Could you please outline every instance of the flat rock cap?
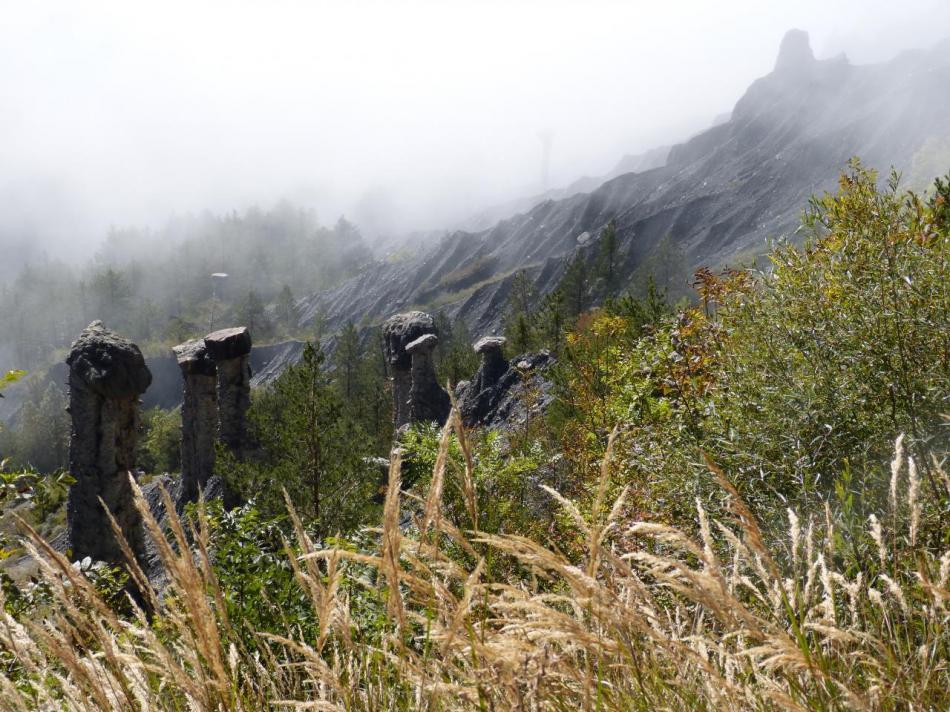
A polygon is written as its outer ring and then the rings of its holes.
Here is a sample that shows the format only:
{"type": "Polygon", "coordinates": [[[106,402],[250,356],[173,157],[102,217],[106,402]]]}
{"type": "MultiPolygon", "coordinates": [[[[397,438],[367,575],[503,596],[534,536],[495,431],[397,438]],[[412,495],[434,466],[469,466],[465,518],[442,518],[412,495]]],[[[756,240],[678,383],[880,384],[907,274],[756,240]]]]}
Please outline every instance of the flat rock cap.
{"type": "Polygon", "coordinates": [[[108,329],[98,320],[89,325],[72,345],[66,361],[72,372],[82,380],[93,392],[108,398],[121,398],[139,395],[145,392],[151,383],[152,376],[138,347],[129,340],[108,329]]]}
{"type": "Polygon", "coordinates": [[[204,337],[204,343],[212,357],[216,361],[228,360],[250,354],[252,344],[250,332],[246,326],[218,330],[204,337]]]}
{"type": "Polygon", "coordinates": [[[482,354],[492,352],[498,352],[502,350],[508,340],[504,337],[496,336],[487,336],[478,340],[473,346],[475,353],[482,354]]]}
{"type": "Polygon", "coordinates": [[[173,347],[173,349],[177,362],[183,373],[213,376],[216,372],[216,366],[203,340],[195,339],[173,347]]]}
{"type": "Polygon", "coordinates": [[[410,357],[406,350],[407,345],[425,334],[435,334],[437,331],[434,318],[429,314],[419,311],[411,311],[394,315],[385,321],[383,331],[386,355],[390,363],[395,366],[408,369],[410,365],[410,357]]]}
{"type": "Polygon", "coordinates": [[[386,336],[400,337],[407,343],[426,333],[436,333],[435,319],[430,314],[420,311],[411,311],[392,315],[384,324],[383,329],[386,336]]]}
{"type": "Polygon", "coordinates": [[[430,351],[438,344],[439,338],[433,333],[423,335],[406,345],[406,351],[411,354],[419,351],[421,352],[430,351]]]}

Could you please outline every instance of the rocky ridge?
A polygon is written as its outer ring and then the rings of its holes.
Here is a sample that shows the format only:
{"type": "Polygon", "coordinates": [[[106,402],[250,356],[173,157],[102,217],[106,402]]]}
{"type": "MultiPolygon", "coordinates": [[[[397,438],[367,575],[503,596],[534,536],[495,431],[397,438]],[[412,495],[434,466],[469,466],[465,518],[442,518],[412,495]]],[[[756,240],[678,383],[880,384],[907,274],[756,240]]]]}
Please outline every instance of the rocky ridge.
{"type": "Polygon", "coordinates": [[[377,261],[360,274],[332,290],[311,295],[300,302],[303,326],[321,314],[332,333],[349,321],[379,323],[395,310],[424,307],[444,309],[449,316],[463,319],[474,333],[488,333],[498,328],[515,272],[525,270],[532,278],[541,296],[555,289],[569,261],[576,255],[593,262],[598,250],[597,238],[609,219],[617,221],[619,272],[630,282],[667,237],[682,255],[684,274],[701,265],[713,266],[766,251],[766,240],[792,233],[798,226],[802,207],[811,195],[832,189],[850,157],[860,156],[867,166],[911,169],[916,154],[929,139],[950,140],[950,96],[933,88],[950,85],[950,41],[926,51],[906,52],[886,63],[855,67],[844,57],[816,60],[804,32],[792,31],[783,40],[774,71],[753,83],[725,121],[671,149],[664,166],[620,175],[591,190],[557,200],[547,200],[478,232],[456,231],[412,257],[396,262],[377,261]]]}

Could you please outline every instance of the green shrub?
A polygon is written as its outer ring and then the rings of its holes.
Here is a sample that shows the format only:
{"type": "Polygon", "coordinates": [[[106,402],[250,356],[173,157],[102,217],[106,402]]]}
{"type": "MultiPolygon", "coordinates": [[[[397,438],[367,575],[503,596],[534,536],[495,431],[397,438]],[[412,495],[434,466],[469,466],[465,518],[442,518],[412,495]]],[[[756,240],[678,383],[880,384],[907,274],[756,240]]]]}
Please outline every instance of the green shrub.
{"type": "MultiPolygon", "coordinates": [[[[928,201],[900,192],[895,176],[881,189],[874,174],[854,162],[836,194],[813,200],[804,222],[808,235],[803,248],[782,244],[771,253],[771,270],[696,274],[702,304],[664,321],[640,339],[630,333],[631,318],[605,309],[583,318],[569,340],[561,403],[554,409],[565,453],[578,465],[597,461],[612,426],[622,425],[622,447],[628,459],[638,507],[654,516],[684,522],[695,496],[715,496],[703,463],[703,452],[732,472],[743,495],[764,510],[790,503],[806,506],[833,494],[839,474],[871,472],[887,458],[887,444],[904,432],[934,497],[944,492],[923,452],[947,447],[948,430],[942,418],[950,409],[950,186],[941,181],[928,201]]],[[[884,492],[856,474],[849,484],[858,511],[872,511],[884,492]]]]}
{"type": "Polygon", "coordinates": [[[179,409],[167,411],[156,407],[145,411],[142,415],[142,433],[140,437],[138,449],[138,464],[145,472],[154,474],[179,472],[181,465],[180,457],[181,447],[181,414],[179,409]]]}
{"type": "Polygon", "coordinates": [[[324,356],[318,345],[307,344],[300,362],[289,368],[269,387],[256,394],[248,415],[256,450],[249,449],[246,459],[240,462],[226,456],[218,458],[217,469],[245,500],[253,500],[266,516],[275,516],[284,511],[284,490],[306,519],[323,535],[350,531],[374,515],[372,500],[378,486],[378,472],[370,460],[375,444],[347,409],[339,391],[324,368],[324,356]]]}

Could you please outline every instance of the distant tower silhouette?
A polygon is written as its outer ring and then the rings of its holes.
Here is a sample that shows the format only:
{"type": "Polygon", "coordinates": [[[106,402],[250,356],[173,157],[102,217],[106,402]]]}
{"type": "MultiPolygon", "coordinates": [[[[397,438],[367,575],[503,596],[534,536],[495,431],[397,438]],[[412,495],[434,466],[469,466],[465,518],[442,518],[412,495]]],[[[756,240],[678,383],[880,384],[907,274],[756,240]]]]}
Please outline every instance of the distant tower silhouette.
{"type": "Polygon", "coordinates": [[[545,129],[538,132],[538,137],[542,144],[541,186],[542,191],[547,190],[549,186],[549,178],[550,158],[554,135],[553,131],[549,129],[545,129]]]}

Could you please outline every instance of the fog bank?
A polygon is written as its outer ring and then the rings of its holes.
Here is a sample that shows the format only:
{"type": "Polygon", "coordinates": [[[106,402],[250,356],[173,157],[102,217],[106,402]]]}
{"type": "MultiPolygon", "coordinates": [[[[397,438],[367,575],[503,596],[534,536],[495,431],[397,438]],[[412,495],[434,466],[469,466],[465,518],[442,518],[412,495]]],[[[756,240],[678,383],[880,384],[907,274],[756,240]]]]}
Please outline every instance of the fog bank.
{"type": "Polygon", "coordinates": [[[490,204],[608,172],[621,156],[686,137],[729,109],[753,79],[771,71],[781,37],[791,26],[807,29],[819,58],[845,52],[854,63],[874,62],[950,35],[950,4],[939,0],[876,1],[719,2],[310,2],[21,3],[0,2],[0,249],[29,257],[44,251],[75,257],[91,249],[111,225],[161,225],[170,215],[208,210],[221,212],[288,199],[315,209],[326,223],[344,213],[370,233],[443,228],[490,204]],[[543,169],[541,135],[551,136],[550,165],[543,169]]]}

